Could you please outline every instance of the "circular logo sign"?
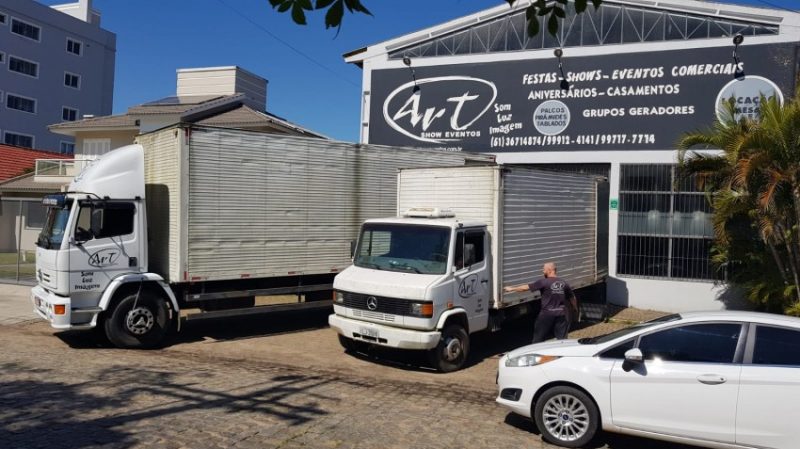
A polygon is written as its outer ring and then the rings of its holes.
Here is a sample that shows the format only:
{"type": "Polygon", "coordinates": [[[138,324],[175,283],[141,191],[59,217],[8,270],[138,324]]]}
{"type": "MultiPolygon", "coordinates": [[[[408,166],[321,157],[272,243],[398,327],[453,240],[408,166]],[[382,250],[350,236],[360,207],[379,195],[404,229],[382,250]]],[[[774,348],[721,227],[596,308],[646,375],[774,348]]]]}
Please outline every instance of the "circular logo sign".
{"type": "Polygon", "coordinates": [[[737,122],[743,118],[758,120],[760,116],[760,101],[762,96],[767,98],[776,97],[779,103],[783,105],[783,96],[781,91],[777,85],[769,79],[758,76],[747,76],[741,79],[735,79],[726,84],[719,93],[716,100],[716,112],[718,120],[723,120],[726,114],[726,103],[733,99],[734,105],[734,118],[737,122]]]}
{"type": "Polygon", "coordinates": [[[549,100],[540,104],[533,113],[533,123],[535,127],[541,134],[550,136],[562,133],[568,127],[570,120],[570,113],[569,109],[563,102],[556,100],[549,100]]]}

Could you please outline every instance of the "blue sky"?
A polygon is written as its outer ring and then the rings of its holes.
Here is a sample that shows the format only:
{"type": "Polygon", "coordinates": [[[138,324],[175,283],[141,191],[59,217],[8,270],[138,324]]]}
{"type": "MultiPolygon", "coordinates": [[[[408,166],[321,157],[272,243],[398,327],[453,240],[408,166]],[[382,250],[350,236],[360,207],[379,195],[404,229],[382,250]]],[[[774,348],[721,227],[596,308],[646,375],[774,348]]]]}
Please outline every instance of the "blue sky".
{"type": "MultiPolygon", "coordinates": [[[[122,113],[130,106],[175,94],[176,69],[183,68],[237,65],[269,80],[267,106],[270,112],[334,138],[351,141],[357,141],[360,116],[360,91],[362,71],[357,67],[344,63],[341,54],[500,4],[503,0],[362,0],[375,16],[346,15],[341,31],[325,30],[321,13],[312,14],[306,27],[295,25],[288,15],[275,12],[265,0],[94,0],[94,8],[102,13],[102,27],[117,34],[117,44],[114,113],[122,113]],[[269,33],[277,36],[304,56],[272,37],[269,33]]],[[[773,5],[800,11],[800,0],[727,0],[732,3],[767,7],[773,5]]],[[[64,1],[41,0],[46,5],[64,1]]]]}

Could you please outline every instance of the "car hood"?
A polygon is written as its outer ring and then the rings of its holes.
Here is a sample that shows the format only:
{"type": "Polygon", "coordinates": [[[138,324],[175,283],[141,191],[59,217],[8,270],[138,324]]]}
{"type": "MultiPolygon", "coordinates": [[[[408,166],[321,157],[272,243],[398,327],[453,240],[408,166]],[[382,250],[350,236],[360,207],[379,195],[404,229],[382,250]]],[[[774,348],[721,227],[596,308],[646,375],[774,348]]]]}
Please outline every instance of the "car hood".
{"type": "Polygon", "coordinates": [[[525,346],[516,349],[508,353],[508,357],[514,357],[526,354],[534,354],[560,356],[581,356],[590,357],[597,353],[598,349],[598,345],[592,344],[581,344],[576,340],[554,340],[546,342],[538,343],[525,346]]]}

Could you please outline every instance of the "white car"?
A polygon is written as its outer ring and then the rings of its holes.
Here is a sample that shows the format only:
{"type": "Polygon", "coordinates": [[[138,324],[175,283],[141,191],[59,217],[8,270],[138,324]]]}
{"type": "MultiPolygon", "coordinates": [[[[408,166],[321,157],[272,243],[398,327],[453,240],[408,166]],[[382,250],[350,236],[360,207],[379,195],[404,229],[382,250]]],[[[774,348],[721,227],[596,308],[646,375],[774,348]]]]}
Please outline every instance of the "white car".
{"type": "Polygon", "coordinates": [[[685,312],[636,325],[601,337],[546,342],[522,347],[503,356],[499,362],[497,402],[516,413],[533,419],[545,440],[564,447],[581,447],[590,442],[598,429],[714,448],[760,448],[793,449],[800,447],[800,324],[800,318],[750,312],[685,312]]]}

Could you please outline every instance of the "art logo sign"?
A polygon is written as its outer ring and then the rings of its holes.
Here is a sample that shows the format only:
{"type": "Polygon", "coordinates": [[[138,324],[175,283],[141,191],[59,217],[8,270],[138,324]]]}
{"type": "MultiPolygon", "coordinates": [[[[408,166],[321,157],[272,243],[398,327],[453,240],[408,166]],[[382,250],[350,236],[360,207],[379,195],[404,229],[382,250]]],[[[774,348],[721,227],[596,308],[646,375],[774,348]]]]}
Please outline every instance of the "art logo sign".
{"type": "Polygon", "coordinates": [[[445,76],[422,79],[405,83],[391,92],[383,104],[383,117],[390,127],[400,133],[417,141],[439,144],[459,141],[467,137],[480,137],[480,132],[471,128],[474,123],[490,110],[497,96],[497,89],[494,83],[478,78],[463,76],[445,76]]]}

